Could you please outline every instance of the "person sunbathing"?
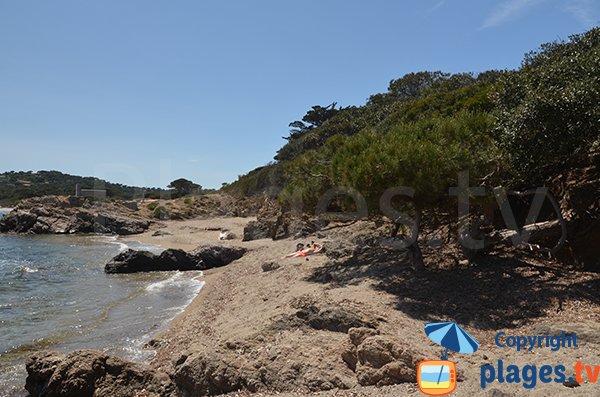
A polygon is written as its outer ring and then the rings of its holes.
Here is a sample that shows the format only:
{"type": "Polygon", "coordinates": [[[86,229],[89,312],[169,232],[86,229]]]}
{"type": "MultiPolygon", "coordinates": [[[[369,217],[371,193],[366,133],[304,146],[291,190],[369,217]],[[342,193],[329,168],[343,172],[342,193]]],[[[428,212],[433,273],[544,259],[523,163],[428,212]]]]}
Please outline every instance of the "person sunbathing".
{"type": "Polygon", "coordinates": [[[311,255],[318,253],[322,250],[322,245],[312,241],[311,243],[306,245],[306,247],[301,243],[297,244],[295,252],[286,255],[284,258],[297,257],[303,257],[311,255]]]}

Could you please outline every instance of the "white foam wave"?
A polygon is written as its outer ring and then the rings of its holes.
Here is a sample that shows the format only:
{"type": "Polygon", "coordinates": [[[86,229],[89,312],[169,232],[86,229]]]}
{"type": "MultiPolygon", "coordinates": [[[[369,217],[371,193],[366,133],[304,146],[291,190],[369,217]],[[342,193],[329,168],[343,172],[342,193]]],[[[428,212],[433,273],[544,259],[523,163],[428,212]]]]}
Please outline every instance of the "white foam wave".
{"type": "Polygon", "coordinates": [[[39,269],[35,268],[31,268],[27,266],[21,266],[17,268],[17,271],[23,273],[35,273],[39,271],[39,269]]]}
{"type": "Polygon", "coordinates": [[[122,252],[128,249],[130,247],[125,243],[123,242],[118,240],[118,236],[98,236],[95,240],[108,244],[116,245],[119,246],[118,253],[122,252]]]}
{"type": "MultiPolygon", "coordinates": [[[[187,278],[184,276],[184,272],[177,271],[170,277],[164,280],[158,281],[150,284],[144,289],[149,292],[158,292],[166,288],[172,288],[176,287],[181,288],[192,287],[191,290],[195,293],[199,292],[198,284],[199,285],[204,283],[194,278],[187,278]]],[[[198,277],[203,273],[199,272],[200,274],[198,277]]]]}

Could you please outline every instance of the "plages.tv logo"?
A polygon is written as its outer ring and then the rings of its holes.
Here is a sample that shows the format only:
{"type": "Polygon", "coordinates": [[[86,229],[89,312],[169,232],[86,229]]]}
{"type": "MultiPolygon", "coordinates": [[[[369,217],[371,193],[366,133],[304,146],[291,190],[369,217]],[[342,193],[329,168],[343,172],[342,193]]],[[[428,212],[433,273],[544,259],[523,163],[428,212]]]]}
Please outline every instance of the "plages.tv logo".
{"type": "Polygon", "coordinates": [[[478,341],[454,322],[437,322],[425,324],[425,332],[431,340],[445,348],[441,356],[441,360],[424,360],[419,363],[417,369],[417,380],[418,386],[421,392],[427,395],[436,396],[445,395],[453,392],[456,387],[456,364],[447,359],[447,355],[449,350],[459,353],[468,354],[474,353],[479,347],[478,341]]]}

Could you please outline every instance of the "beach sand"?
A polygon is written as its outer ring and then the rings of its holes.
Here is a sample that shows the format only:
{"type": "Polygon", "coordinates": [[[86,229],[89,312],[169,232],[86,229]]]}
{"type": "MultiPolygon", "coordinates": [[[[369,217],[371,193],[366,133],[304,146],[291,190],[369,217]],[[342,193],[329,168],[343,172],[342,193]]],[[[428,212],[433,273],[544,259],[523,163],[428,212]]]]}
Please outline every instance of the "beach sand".
{"type": "MultiPolygon", "coordinates": [[[[169,328],[155,336],[159,346],[151,363],[152,367],[171,371],[179,357],[193,355],[217,356],[246,365],[262,366],[267,369],[271,365],[284,371],[295,365],[307,369],[302,376],[312,373],[310,368],[351,380],[356,375],[342,360],[341,355],[348,343],[348,334],[307,327],[288,326],[287,322],[301,308],[310,305],[337,305],[377,322],[379,331],[407,348],[418,352],[422,357],[433,360],[439,359],[440,348],[429,341],[423,331],[424,322],[439,320],[440,314],[427,312],[431,300],[436,300],[441,288],[436,284],[442,276],[432,272],[418,278],[411,276],[411,269],[407,279],[392,277],[382,281],[398,284],[393,288],[388,288],[362,268],[351,280],[339,284],[315,280],[314,275],[326,268],[330,260],[321,254],[305,258],[280,259],[294,248],[297,242],[321,241],[326,246],[344,241],[343,231],[326,233],[322,240],[313,235],[303,239],[241,241],[243,226],[253,218],[222,218],[168,221],[154,225],[147,233],[123,238],[170,248],[192,249],[201,244],[222,244],[245,247],[250,251],[242,258],[225,267],[205,271],[205,287],[188,307],[170,323],[169,328]],[[219,227],[231,230],[238,238],[228,241],[218,241],[219,227]],[[415,296],[422,296],[422,310],[416,312],[408,307],[415,296]],[[267,262],[273,262],[281,266],[276,270],[265,272],[260,266],[267,262]],[[169,233],[162,236],[152,236],[158,230],[169,233]]],[[[497,315],[482,308],[481,313],[472,313],[473,324],[462,324],[481,344],[480,349],[472,355],[451,354],[449,359],[456,363],[459,376],[455,396],[472,396],[487,395],[495,388],[514,395],[545,396],[586,396],[599,394],[597,386],[588,382],[573,388],[556,383],[544,384],[539,381],[535,389],[525,389],[522,384],[492,383],[483,391],[480,385],[480,366],[504,360],[505,365],[565,365],[567,377],[573,375],[573,365],[578,359],[588,364],[600,364],[597,353],[600,345],[600,311],[597,303],[593,304],[580,297],[562,292],[562,302],[551,302],[532,318],[528,318],[529,305],[541,305],[535,298],[548,292],[545,285],[533,284],[533,288],[514,299],[515,309],[524,318],[520,326],[515,319],[507,319],[507,333],[513,335],[537,335],[548,329],[575,331],[581,336],[580,349],[561,349],[557,353],[543,347],[524,353],[495,346],[494,337],[499,329],[486,325],[482,319],[491,319],[497,315]]],[[[543,265],[515,263],[513,267],[494,271],[492,276],[481,270],[466,270],[472,279],[459,280],[457,285],[448,284],[448,296],[461,296],[465,303],[472,298],[465,295],[474,281],[484,277],[518,278],[516,271],[539,278],[542,273],[555,272],[557,276],[549,281],[553,288],[568,288],[570,275],[543,265]],[[451,288],[460,289],[461,281],[465,288],[463,292],[454,293],[451,288]]],[[[349,390],[333,390],[314,393],[319,396],[394,396],[421,395],[415,382],[381,387],[355,387],[349,390]]],[[[304,396],[310,394],[307,390],[292,391],[282,393],[262,391],[253,395],[246,391],[232,392],[230,396],[304,396]]],[[[598,276],[585,274],[588,283],[598,283],[598,276]]],[[[514,294],[524,287],[516,287],[515,291],[505,289],[496,293],[514,294]]],[[[495,297],[491,294],[488,299],[493,308],[495,297]]],[[[361,224],[353,226],[357,231],[365,228],[361,224]]],[[[462,302],[456,301],[458,314],[462,302]]]]}

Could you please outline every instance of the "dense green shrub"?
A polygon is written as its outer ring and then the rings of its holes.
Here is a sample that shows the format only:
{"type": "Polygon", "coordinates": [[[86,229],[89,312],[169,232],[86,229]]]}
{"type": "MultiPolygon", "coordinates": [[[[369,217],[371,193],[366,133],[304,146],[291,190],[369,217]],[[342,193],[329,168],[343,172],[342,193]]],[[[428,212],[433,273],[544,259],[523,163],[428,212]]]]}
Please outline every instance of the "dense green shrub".
{"type": "Polygon", "coordinates": [[[542,45],[540,49],[527,55],[520,69],[516,71],[489,71],[474,75],[470,73],[449,74],[440,72],[413,72],[391,82],[386,92],[372,95],[363,106],[337,108],[335,103],[326,107],[314,106],[302,120],[290,124],[291,130],[286,143],[276,154],[279,162],[254,170],[226,188],[247,196],[274,184],[285,186],[280,199],[289,201],[301,198],[307,208],[313,207],[326,190],[339,186],[353,187],[366,197],[370,208],[376,208],[378,198],[385,189],[394,186],[409,186],[416,189],[415,202],[422,208],[457,202],[443,199],[461,171],[469,171],[471,183],[508,186],[514,183],[515,174],[521,177],[520,185],[535,186],[563,169],[588,162],[591,156],[600,154],[600,27],[583,34],[571,37],[569,41],[542,45]]]}
{"type": "Polygon", "coordinates": [[[500,88],[495,95],[498,138],[513,166],[522,178],[538,184],[547,177],[587,159],[588,151],[599,138],[600,128],[600,28],[595,28],[584,34],[571,37],[569,41],[544,44],[538,50],[527,55],[520,70],[511,73],[502,78],[500,88]]]}
{"type": "Polygon", "coordinates": [[[222,187],[225,192],[240,197],[245,196],[254,196],[269,191],[279,191],[286,184],[284,177],[282,164],[277,163],[270,163],[268,165],[254,169],[247,174],[239,176],[237,181],[222,187]]]}
{"type": "Polygon", "coordinates": [[[448,193],[448,187],[456,185],[459,172],[468,171],[473,182],[495,171],[499,164],[498,151],[490,134],[492,119],[487,113],[462,112],[452,117],[438,117],[407,124],[399,124],[382,133],[368,129],[350,137],[333,137],[320,151],[309,151],[292,162],[286,168],[290,182],[285,191],[286,197],[301,196],[306,205],[313,207],[322,193],[331,187],[338,186],[351,187],[359,191],[366,199],[371,209],[376,209],[380,198],[385,190],[392,187],[407,186],[415,189],[415,202],[422,207],[436,203],[448,193]]]}
{"type": "Polygon", "coordinates": [[[167,208],[163,206],[157,206],[153,211],[153,217],[157,219],[168,219],[170,214],[167,208]]]}

